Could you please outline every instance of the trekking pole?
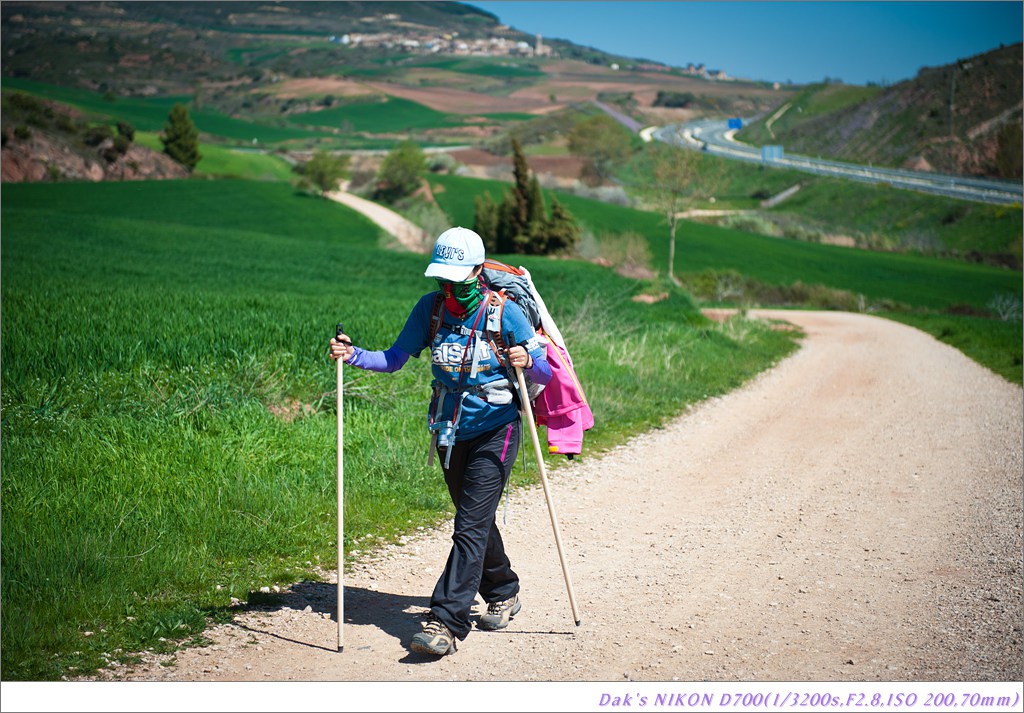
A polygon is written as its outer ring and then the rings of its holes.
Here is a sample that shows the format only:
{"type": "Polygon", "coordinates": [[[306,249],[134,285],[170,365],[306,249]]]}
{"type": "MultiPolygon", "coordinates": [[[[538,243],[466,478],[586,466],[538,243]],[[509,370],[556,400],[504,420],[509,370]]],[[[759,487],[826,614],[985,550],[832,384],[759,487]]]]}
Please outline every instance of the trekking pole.
{"type": "Polygon", "coordinates": [[[581,621],[576,602],[571,578],[565,558],[554,502],[550,493],[546,473],[546,465],[543,459],[536,425],[522,368],[516,367],[516,372],[521,399],[523,405],[522,412],[526,419],[530,432],[543,489],[556,542],[556,546],[566,585],[575,625],[579,626],[581,621]]]}
{"type": "MultiPolygon", "coordinates": [[[[344,577],[344,547],[343,543],[344,525],[343,436],[343,359],[338,357],[337,362],[337,535],[338,572],[337,577],[337,647],[338,652],[343,651],[344,577]]],[[[343,324],[339,322],[336,326],[336,337],[340,338],[343,333],[343,324]]]]}

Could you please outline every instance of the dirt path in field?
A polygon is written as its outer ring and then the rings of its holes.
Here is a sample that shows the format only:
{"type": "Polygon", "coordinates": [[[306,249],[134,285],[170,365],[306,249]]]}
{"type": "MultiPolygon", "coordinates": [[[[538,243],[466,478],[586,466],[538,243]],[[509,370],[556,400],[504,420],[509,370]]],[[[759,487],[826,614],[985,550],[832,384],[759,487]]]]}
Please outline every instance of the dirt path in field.
{"type": "Polygon", "coordinates": [[[1022,676],[1022,390],[919,331],[875,317],[843,313],[762,311],[751,314],[788,320],[807,332],[801,350],[735,392],[699,405],[668,425],[601,456],[591,455],[551,472],[550,481],[582,623],[574,626],[542,489],[512,492],[498,517],[514,567],[521,576],[523,609],[504,632],[473,631],[455,654],[437,660],[406,650],[450,547],[450,524],[425,532],[346,571],[344,652],[336,652],[335,584],[298,583],[285,593],[283,605],[238,612],[234,622],[208,632],[215,645],[104,672],[103,679],[159,681],[965,681],[1020,681],[1022,676]]]}
{"type": "Polygon", "coordinates": [[[399,214],[377,203],[360,197],[347,191],[348,181],[341,183],[341,190],[327,193],[327,197],[332,200],[343,204],[361,213],[397,240],[401,247],[412,252],[423,253],[430,253],[433,237],[427,236],[424,230],[399,214]]]}

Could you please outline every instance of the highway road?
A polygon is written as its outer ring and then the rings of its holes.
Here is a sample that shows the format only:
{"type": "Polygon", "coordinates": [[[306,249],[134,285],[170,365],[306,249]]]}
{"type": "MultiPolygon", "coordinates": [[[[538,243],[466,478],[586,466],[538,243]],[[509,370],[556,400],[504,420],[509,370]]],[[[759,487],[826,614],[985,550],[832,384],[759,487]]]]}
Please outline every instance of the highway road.
{"type": "Polygon", "coordinates": [[[997,204],[1024,203],[1024,185],[1020,182],[978,179],[932,173],[890,169],[826,160],[782,152],[781,157],[763,158],[761,148],[734,140],[735,129],[728,129],[727,120],[701,120],[692,122],[644,129],[641,134],[655,140],[695,150],[701,150],[723,157],[779,167],[784,167],[815,174],[845,178],[875,184],[885,183],[894,187],[968,200],[997,204]]]}

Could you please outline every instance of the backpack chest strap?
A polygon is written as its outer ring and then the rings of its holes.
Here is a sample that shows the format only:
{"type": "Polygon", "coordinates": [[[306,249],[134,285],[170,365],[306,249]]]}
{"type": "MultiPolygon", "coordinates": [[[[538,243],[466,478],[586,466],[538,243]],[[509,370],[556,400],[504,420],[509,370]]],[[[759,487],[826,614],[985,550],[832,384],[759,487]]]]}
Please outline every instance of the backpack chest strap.
{"type": "Polygon", "coordinates": [[[477,328],[477,329],[464,325],[454,325],[444,324],[445,329],[452,333],[458,334],[461,336],[469,336],[486,337],[486,330],[477,328]]]}
{"type": "Polygon", "coordinates": [[[483,329],[471,327],[464,324],[457,325],[449,324],[444,320],[446,313],[444,306],[443,296],[439,292],[435,297],[435,301],[431,319],[430,332],[430,339],[432,343],[442,325],[451,332],[463,336],[472,336],[489,341],[498,360],[501,365],[507,367],[504,357],[507,347],[502,331],[503,312],[507,296],[504,289],[497,291],[489,290],[487,299],[486,316],[483,329]]]}

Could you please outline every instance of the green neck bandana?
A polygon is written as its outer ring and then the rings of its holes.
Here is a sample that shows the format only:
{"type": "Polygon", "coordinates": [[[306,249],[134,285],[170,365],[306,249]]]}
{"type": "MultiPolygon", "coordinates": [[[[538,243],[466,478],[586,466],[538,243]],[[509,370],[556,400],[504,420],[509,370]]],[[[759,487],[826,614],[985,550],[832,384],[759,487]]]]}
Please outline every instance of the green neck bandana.
{"type": "Polygon", "coordinates": [[[445,305],[448,310],[460,319],[473,312],[478,308],[483,299],[483,291],[479,278],[475,277],[463,282],[454,282],[437,279],[438,284],[445,297],[445,305]]]}

